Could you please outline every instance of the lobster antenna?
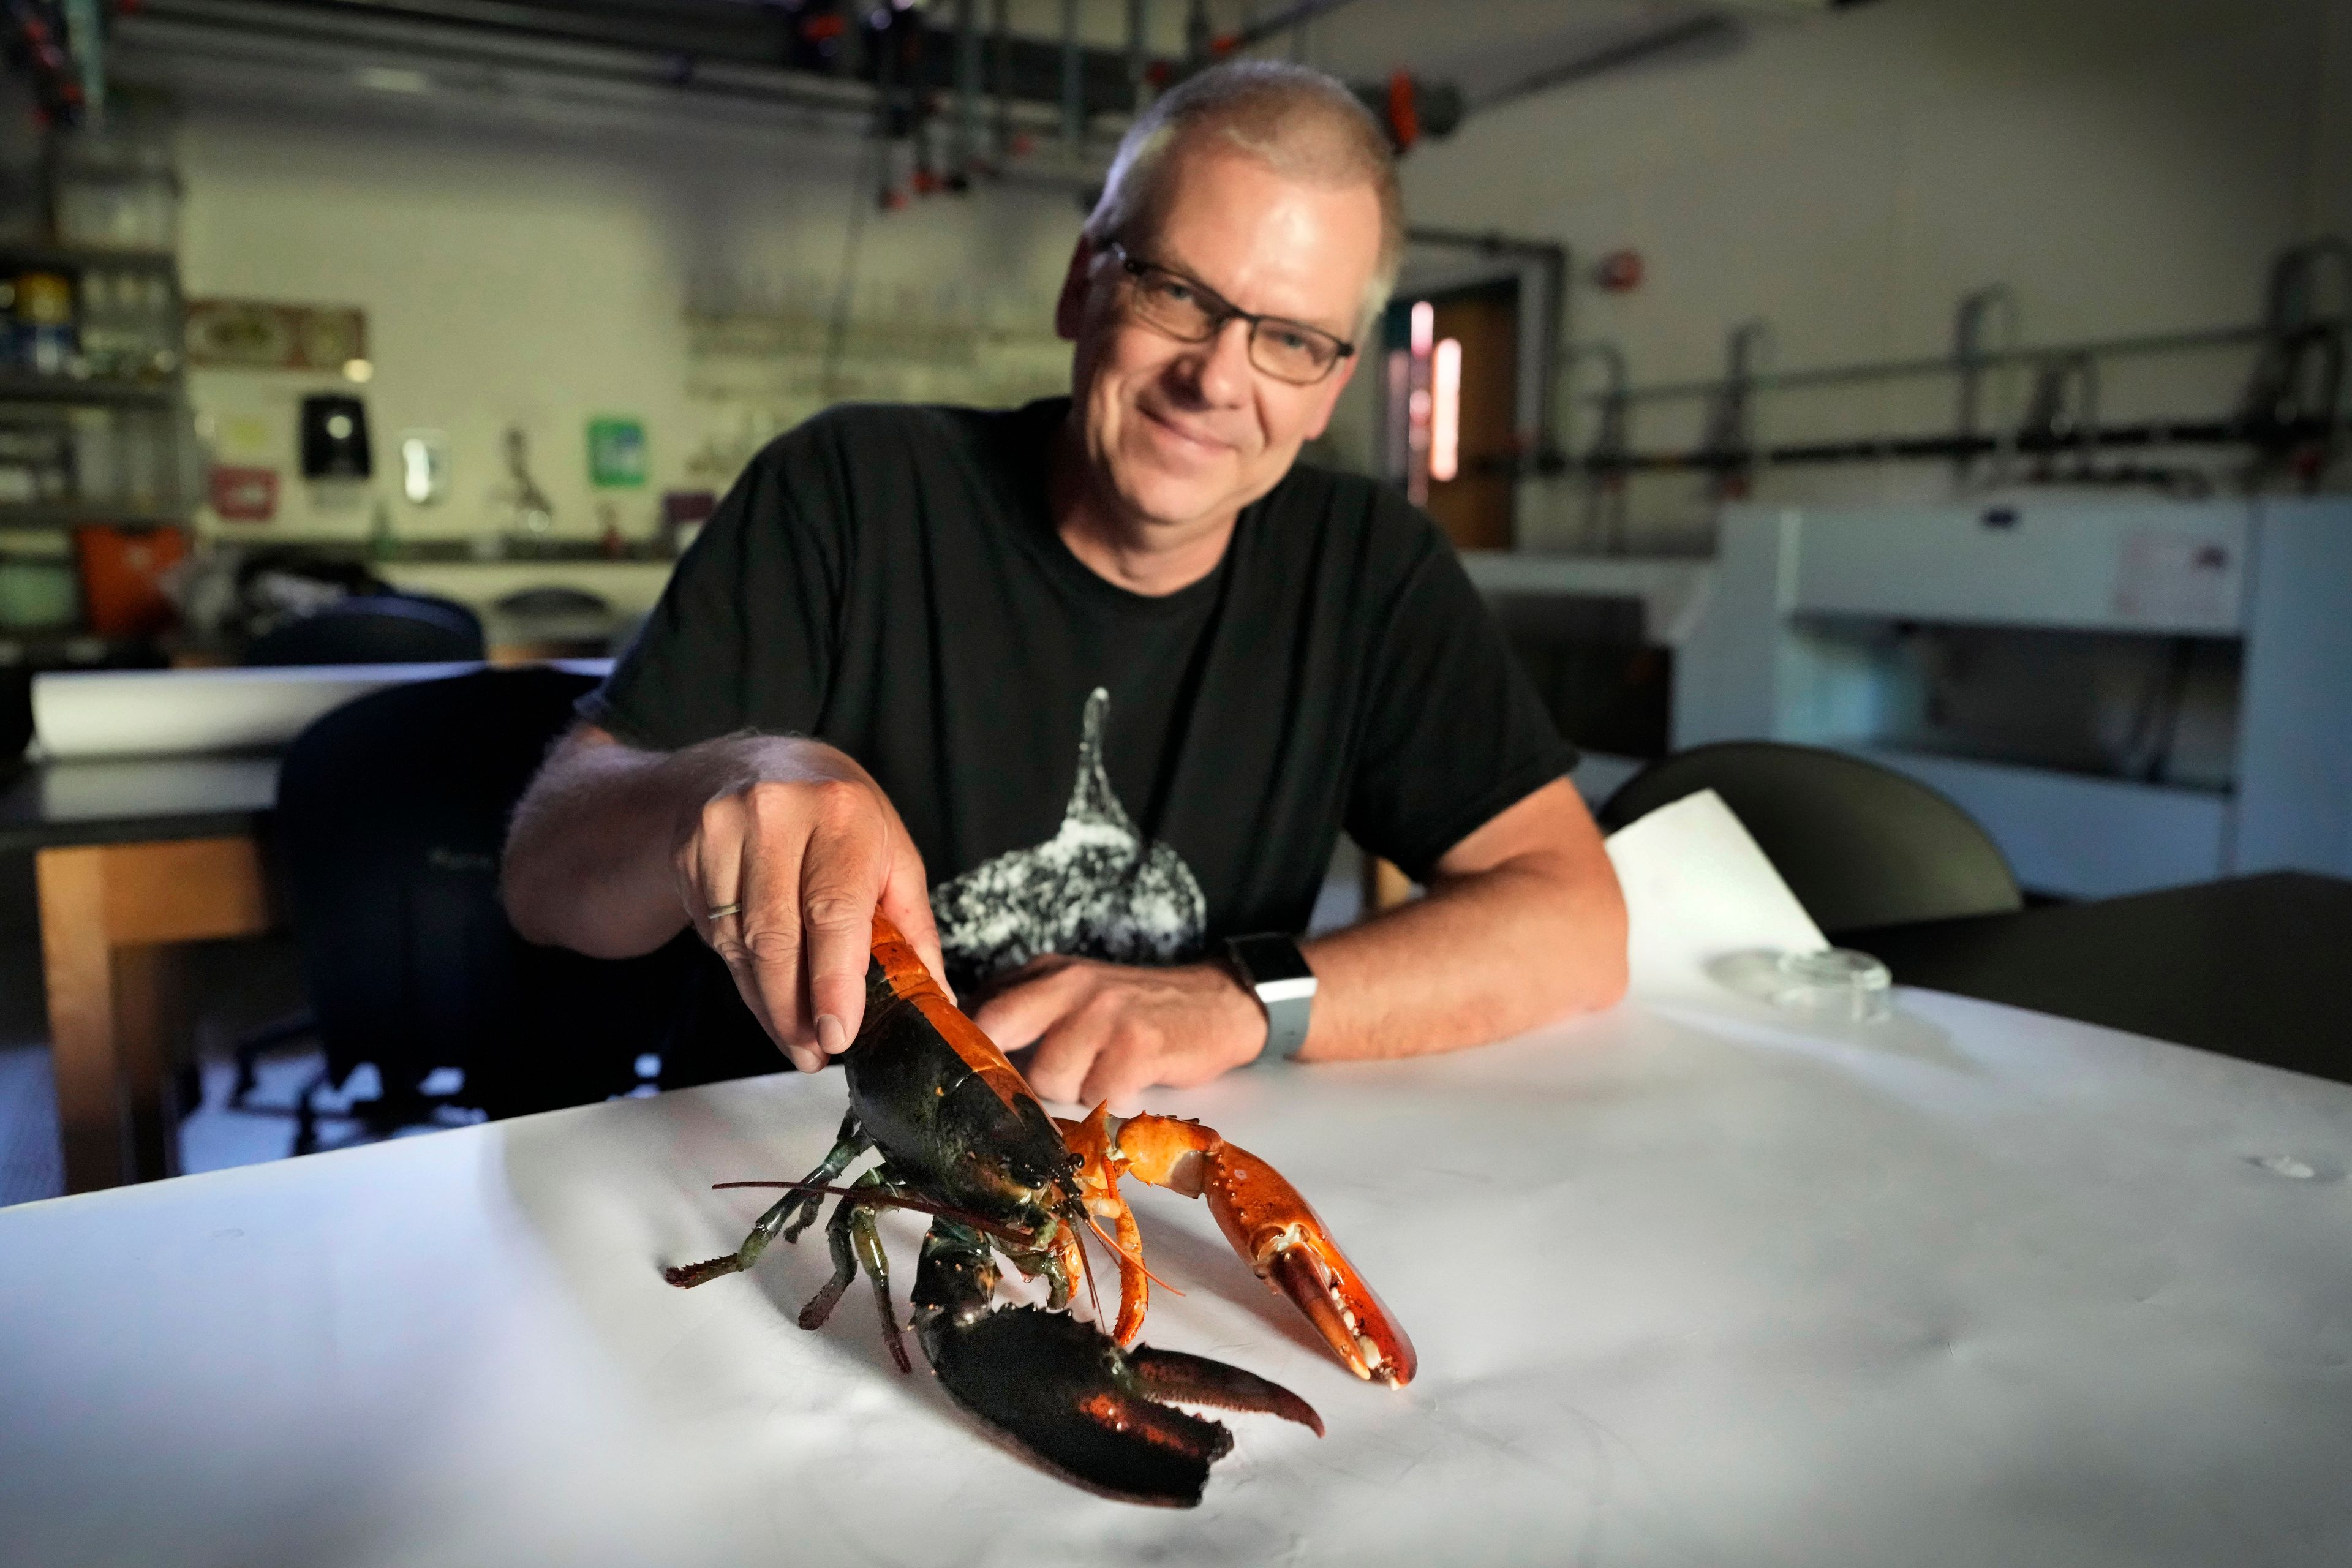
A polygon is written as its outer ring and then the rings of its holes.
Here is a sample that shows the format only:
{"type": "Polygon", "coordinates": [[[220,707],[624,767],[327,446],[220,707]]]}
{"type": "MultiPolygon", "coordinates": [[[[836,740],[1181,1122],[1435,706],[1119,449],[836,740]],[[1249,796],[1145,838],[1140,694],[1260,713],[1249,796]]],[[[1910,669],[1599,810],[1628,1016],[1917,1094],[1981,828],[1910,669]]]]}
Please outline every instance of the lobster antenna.
{"type": "Polygon", "coordinates": [[[1151,1272],[1144,1262],[1139,1251],[1130,1253],[1118,1244],[1113,1237],[1104,1232],[1099,1224],[1091,1215],[1087,1215],[1087,1223],[1102,1243],[1117,1256],[1132,1262],[1147,1279],[1171,1294],[1181,1298],[1184,1293],[1151,1272]]]}
{"type": "Polygon", "coordinates": [[[845,1188],[811,1181],[770,1181],[750,1180],[713,1184],[712,1191],[742,1188],[777,1188],[854,1198],[872,1205],[907,1209],[950,1219],[996,1237],[1024,1246],[1034,1244],[1034,1233],[1013,1227],[962,1209],[921,1199],[899,1195],[874,1188],[845,1188]]]}
{"type": "MultiPolygon", "coordinates": [[[[1096,1278],[1090,1258],[1081,1245],[1079,1249],[1084,1267],[1091,1311],[1098,1327],[1101,1323],[1102,1316],[1096,1278]]],[[[1099,1237],[1100,1231],[1080,1204],[1073,1200],[1072,1208],[1099,1237]]]]}

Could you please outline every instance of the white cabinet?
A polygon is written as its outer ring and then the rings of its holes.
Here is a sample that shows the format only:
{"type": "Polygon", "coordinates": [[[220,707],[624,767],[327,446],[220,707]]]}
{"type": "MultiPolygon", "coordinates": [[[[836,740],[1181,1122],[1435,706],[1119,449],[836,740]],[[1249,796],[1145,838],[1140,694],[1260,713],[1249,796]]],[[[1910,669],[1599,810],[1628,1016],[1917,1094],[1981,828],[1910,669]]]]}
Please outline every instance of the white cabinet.
{"type": "Polygon", "coordinates": [[[2200,635],[2235,635],[2242,627],[2250,521],[2246,505],[2155,503],[2094,507],[2049,503],[1801,513],[1786,524],[1796,534],[1790,610],[1799,613],[1862,615],[1951,623],[2200,635]]]}
{"type": "MultiPolygon", "coordinates": [[[[1747,506],[1726,510],[1711,586],[1676,652],[1673,730],[1676,750],[1713,741],[1765,738],[1851,749],[1919,777],[1967,807],[1995,836],[2026,886],[2056,894],[2095,898],[2246,871],[2297,868],[2352,877],[2352,499],[2263,499],[2226,502],[2029,501],[1990,506],[1795,510],[1747,506]],[[2217,702],[2231,761],[2222,774],[2186,784],[1922,742],[1937,718],[1920,649],[1940,635],[1958,647],[2024,648],[2061,642],[2147,653],[2160,668],[2166,649],[2190,649],[2231,676],[2217,702]]],[[[2004,659],[2015,710],[2025,714],[2086,704],[2076,666],[2037,670],[2033,656],[2004,659]]]]}

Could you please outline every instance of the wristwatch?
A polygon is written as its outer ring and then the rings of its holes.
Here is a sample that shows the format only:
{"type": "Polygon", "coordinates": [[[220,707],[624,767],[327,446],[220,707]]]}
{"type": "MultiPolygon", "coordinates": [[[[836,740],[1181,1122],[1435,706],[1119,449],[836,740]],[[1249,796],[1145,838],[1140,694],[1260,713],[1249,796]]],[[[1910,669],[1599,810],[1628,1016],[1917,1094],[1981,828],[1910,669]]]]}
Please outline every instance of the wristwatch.
{"type": "Polygon", "coordinates": [[[1258,1060],[1294,1058],[1307,1038],[1317,979],[1297,941],[1287,934],[1270,933],[1230,938],[1226,943],[1227,955],[1244,984],[1264,1006],[1268,1021],[1267,1038],[1258,1060]]]}

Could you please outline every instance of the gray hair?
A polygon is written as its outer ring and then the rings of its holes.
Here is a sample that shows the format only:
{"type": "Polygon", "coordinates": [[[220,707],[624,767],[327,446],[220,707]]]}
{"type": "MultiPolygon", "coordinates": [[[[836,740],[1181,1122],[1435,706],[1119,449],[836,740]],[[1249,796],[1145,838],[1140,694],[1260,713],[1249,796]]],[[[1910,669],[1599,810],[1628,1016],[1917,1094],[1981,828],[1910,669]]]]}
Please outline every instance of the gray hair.
{"type": "Polygon", "coordinates": [[[1238,150],[1286,177],[1326,186],[1370,185],[1380,204],[1381,231],[1379,254],[1362,313],[1367,322],[1384,308],[1401,267],[1405,240],[1402,198],[1391,142],[1383,127],[1345,85],[1325,73],[1290,62],[1248,59],[1223,64],[1189,78],[1156,100],[1128,130],[1110,165],[1102,195],[1081,232],[1096,247],[1117,238],[1139,219],[1149,221],[1167,197],[1165,180],[1174,152],[1208,142],[1238,150]]]}

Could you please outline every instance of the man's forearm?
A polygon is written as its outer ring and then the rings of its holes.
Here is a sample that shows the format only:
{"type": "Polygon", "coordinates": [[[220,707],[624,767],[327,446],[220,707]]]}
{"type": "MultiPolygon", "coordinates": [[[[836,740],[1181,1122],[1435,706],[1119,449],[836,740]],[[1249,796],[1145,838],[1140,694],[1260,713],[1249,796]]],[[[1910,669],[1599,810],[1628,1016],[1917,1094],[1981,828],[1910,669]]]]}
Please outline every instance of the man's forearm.
{"type": "Polygon", "coordinates": [[[591,730],[562,742],[519,805],[507,846],[501,877],[509,920],[527,940],[573,948],[591,956],[620,959],[650,952],[676,934],[688,921],[672,855],[695,813],[712,800],[761,779],[866,776],[854,762],[824,742],[790,737],[730,736],[667,753],[640,751],[591,730]]]}
{"type": "Polygon", "coordinates": [[[568,947],[599,958],[623,958],[650,952],[676,934],[687,921],[671,859],[681,814],[727,788],[747,773],[738,742],[717,742],[674,753],[644,752],[606,738],[564,740],[518,806],[504,855],[502,887],[509,920],[528,941],[568,947]]]}
{"type": "Polygon", "coordinates": [[[1624,918],[1615,889],[1570,889],[1538,870],[1505,867],[1460,879],[1387,915],[1304,944],[1319,983],[1308,1038],[1299,1054],[1302,1060],[1362,1059],[1439,1052],[1491,1042],[1567,1015],[1612,1005],[1623,993],[1625,958],[1624,918]]]}
{"type": "Polygon", "coordinates": [[[1626,921],[1622,896],[1604,851],[1579,806],[1565,842],[1518,853],[1473,870],[1439,874],[1426,897],[1375,919],[1304,944],[1319,984],[1302,1060],[1357,1059],[1432,1053],[1487,1043],[1568,1015],[1611,1005],[1623,994],[1626,972],[1626,921]]]}

